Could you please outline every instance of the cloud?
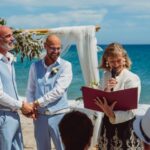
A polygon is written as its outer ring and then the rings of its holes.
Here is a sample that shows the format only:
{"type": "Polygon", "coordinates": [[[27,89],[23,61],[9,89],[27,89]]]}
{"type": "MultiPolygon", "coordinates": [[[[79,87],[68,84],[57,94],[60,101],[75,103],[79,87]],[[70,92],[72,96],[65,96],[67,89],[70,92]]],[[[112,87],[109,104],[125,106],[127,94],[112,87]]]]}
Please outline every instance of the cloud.
{"type": "Polygon", "coordinates": [[[45,13],[38,15],[33,15],[11,16],[7,18],[7,24],[13,27],[30,28],[43,28],[63,26],[82,25],[84,24],[89,25],[98,24],[102,22],[108,11],[105,9],[103,9],[98,11],[92,10],[80,10],[64,11],[57,13],[45,13]]]}
{"type": "Polygon", "coordinates": [[[58,0],[45,0],[41,1],[33,0],[1,0],[0,5],[0,9],[1,17],[3,17],[7,20],[7,24],[15,28],[27,29],[28,28],[51,28],[67,26],[88,25],[93,25],[98,24],[102,27],[99,33],[101,39],[105,36],[105,42],[111,39],[115,40],[116,35],[118,32],[118,39],[123,39],[123,34],[130,36],[133,36],[133,40],[136,37],[140,38],[136,41],[147,41],[149,34],[149,28],[150,22],[149,24],[150,14],[150,1],[148,0],[104,0],[106,1],[98,0],[64,0],[66,1],[58,0]],[[145,38],[143,39],[136,35],[136,34],[140,35],[144,34],[145,38]],[[21,11],[18,14],[18,7],[21,11]]]}
{"type": "Polygon", "coordinates": [[[128,4],[122,5],[121,11],[129,13],[135,13],[133,14],[137,13],[135,14],[146,13],[146,14],[150,13],[150,1],[144,0],[141,1],[137,0],[139,1],[134,2],[136,1],[128,1],[128,4]]]}
{"type": "Polygon", "coordinates": [[[137,17],[135,18],[142,19],[150,19],[150,15],[139,15],[134,17],[137,17]]]}
{"type": "Polygon", "coordinates": [[[148,0],[113,0],[107,0],[103,1],[97,0],[75,0],[65,0],[63,3],[62,0],[46,0],[42,1],[32,0],[1,0],[0,6],[3,5],[14,5],[14,6],[18,5],[22,7],[57,7],[67,7],[72,9],[81,8],[85,8],[94,7],[98,8],[109,7],[117,7],[125,11],[125,10],[132,11],[145,11],[149,9],[150,11],[150,1],[148,0]]]}

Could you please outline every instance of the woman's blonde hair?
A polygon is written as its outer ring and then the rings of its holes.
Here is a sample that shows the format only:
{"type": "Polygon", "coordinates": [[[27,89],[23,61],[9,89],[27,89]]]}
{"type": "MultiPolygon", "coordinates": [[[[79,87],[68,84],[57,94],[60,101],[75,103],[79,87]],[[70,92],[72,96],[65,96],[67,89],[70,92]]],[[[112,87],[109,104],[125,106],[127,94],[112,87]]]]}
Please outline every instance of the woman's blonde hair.
{"type": "Polygon", "coordinates": [[[102,57],[101,63],[99,68],[105,69],[106,70],[110,70],[110,66],[109,66],[107,61],[108,57],[116,57],[121,53],[125,60],[125,65],[124,67],[128,69],[130,68],[132,63],[126,51],[121,44],[117,43],[113,43],[109,44],[106,48],[102,57]]]}

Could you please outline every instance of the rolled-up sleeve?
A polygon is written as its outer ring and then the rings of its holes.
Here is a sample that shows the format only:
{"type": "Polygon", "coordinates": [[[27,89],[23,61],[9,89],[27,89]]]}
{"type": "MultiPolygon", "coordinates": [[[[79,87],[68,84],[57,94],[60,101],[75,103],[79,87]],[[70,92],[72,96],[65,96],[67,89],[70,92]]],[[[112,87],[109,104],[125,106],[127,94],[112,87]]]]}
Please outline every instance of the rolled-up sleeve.
{"type": "Polygon", "coordinates": [[[22,106],[22,101],[20,100],[15,99],[10,96],[5,92],[4,93],[3,86],[2,82],[0,77],[0,104],[7,107],[11,108],[13,110],[20,109],[22,106]]]}
{"type": "Polygon", "coordinates": [[[28,82],[26,94],[27,100],[29,102],[33,102],[35,99],[35,87],[36,89],[35,85],[36,87],[35,82],[36,75],[35,72],[35,64],[33,63],[30,68],[28,82]]]}

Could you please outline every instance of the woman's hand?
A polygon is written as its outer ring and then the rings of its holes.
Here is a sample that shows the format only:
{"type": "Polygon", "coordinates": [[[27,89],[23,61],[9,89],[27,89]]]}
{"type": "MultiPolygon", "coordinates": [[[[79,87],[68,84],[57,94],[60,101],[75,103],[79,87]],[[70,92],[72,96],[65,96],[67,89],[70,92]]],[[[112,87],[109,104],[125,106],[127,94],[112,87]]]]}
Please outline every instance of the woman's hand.
{"type": "Polygon", "coordinates": [[[113,89],[115,87],[118,82],[117,81],[115,78],[110,78],[112,79],[109,79],[107,83],[107,87],[105,88],[105,92],[106,91],[110,92],[112,88],[113,89]]]}
{"type": "Polygon", "coordinates": [[[109,106],[105,97],[103,97],[103,102],[98,96],[95,100],[94,98],[95,103],[98,107],[102,109],[102,110],[106,115],[109,119],[114,120],[115,119],[115,115],[113,111],[114,108],[117,102],[117,101],[114,102],[109,106]]]}

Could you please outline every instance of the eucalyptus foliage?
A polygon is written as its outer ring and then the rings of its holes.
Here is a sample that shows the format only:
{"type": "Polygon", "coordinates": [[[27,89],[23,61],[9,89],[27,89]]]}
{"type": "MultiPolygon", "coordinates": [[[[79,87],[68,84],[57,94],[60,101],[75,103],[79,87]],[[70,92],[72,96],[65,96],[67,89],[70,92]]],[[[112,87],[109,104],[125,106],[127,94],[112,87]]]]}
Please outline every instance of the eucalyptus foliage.
{"type": "MultiPolygon", "coordinates": [[[[21,55],[21,59],[22,63],[25,57],[31,58],[30,59],[30,60],[34,58],[35,57],[40,57],[40,53],[41,55],[43,48],[44,50],[43,43],[43,37],[44,33],[41,32],[41,34],[39,33],[35,34],[37,33],[30,32],[25,30],[16,30],[12,28],[13,32],[13,35],[15,39],[14,46],[15,44],[15,47],[13,51],[16,55],[19,54],[21,55]]],[[[6,23],[5,19],[0,18],[0,25],[6,25],[6,23]]]]}
{"type": "Polygon", "coordinates": [[[16,30],[16,31],[13,32],[16,42],[15,43],[15,48],[14,50],[16,54],[20,53],[21,55],[21,60],[22,62],[25,57],[31,58],[30,59],[30,60],[35,57],[40,57],[40,53],[41,55],[43,48],[44,50],[43,46],[43,42],[42,38],[38,38],[37,40],[37,35],[33,33],[27,32],[21,32],[16,30]]]}
{"type": "Polygon", "coordinates": [[[2,18],[0,18],[0,25],[6,25],[6,21],[2,18]]]}

